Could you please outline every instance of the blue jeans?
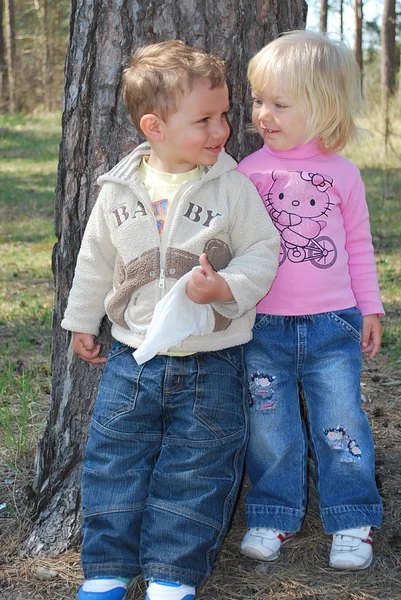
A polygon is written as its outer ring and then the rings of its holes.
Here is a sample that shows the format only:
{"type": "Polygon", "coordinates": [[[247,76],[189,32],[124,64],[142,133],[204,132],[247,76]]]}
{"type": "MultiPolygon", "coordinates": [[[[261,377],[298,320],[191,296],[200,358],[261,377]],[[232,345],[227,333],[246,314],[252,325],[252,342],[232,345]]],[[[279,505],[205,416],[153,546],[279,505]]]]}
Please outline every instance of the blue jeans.
{"type": "Polygon", "coordinates": [[[140,367],[132,356],[132,349],[116,341],[109,354],[100,384],[85,455],[82,486],[83,508],[83,532],[82,563],[86,579],[98,576],[119,576],[132,578],[142,573],[146,579],[158,579],[198,586],[208,576],[227,529],[240,483],[248,437],[248,394],[242,346],[181,357],[157,356],[140,367]]]}
{"type": "Polygon", "coordinates": [[[258,314],[254,329],[254,337],[245,350],[250,390],[250,439],[246,461],[251,487],[246,503],[247,527],[266,527],[292,532],[300,530],[305,513],[307,498],[307,455],[309,438],[314,459],[321,518],[326,533],[365,525],[380,526],[382,519],[382,503],[376,487],[373,441],[367,417],[361,408],[360,381],[362,362],[360,343],[362,317],[359,310],[353,308],[308,316],[286,317],[258,314]],[[299,385],[303,387],[307,417],[307,427],[301,415],[299,403],[299,385]]]}

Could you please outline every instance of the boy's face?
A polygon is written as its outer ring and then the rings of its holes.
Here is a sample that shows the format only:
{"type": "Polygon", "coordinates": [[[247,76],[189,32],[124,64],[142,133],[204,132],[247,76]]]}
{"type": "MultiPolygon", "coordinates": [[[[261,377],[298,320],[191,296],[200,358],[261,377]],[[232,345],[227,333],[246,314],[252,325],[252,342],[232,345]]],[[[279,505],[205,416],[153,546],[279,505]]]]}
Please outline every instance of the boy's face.
{"type": "Polygon", "coordinates": [[[192,89],[181,98],[176,112],[160,123],[160,128],[163,134],[163,141],[157,145],[156,156],[153,149],[148,163],[160,170],[173,173],[190,171],[198,165],[210,166],[215,163],[221,150],[227,141],[230,131],[227,119],[227,113],[230,107],[227,85],[210,89],[211,82],[207,79],[199,78],[194,81],[192,89]],[[155,158],[159,160],[158,164],[151,158],[155,158]]]}
{"type": "Polygon", "coordinates": [[[268,146],[274,150],[281,151],[289,150],[297,146],[305,143],[306,135],[306,119],[301,106],[283,94],[279,96],[271,96],[267,91],[256,93],[252,93],[252,122],[258,132],[268,146]]]}

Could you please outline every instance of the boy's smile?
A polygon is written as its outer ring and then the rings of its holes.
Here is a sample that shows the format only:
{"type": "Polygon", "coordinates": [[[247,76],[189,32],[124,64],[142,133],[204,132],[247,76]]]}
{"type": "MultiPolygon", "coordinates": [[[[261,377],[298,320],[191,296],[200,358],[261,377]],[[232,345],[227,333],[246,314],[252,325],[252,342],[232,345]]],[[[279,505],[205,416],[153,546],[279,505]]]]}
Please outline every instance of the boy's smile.
{"type": "Polygon", "coordinates": [[[199,78],[193,82],[192,90],[183,96],[179,102],[177,111],[169,116],[165,121],[159,119],[160,131],[162,135],[161,141],[151,142],[152,150],[148,161],[149,165],[161,171],[173,173],[190,171],[198,165],[210,166],[215,163],[220,152],[227,141],[230,131],[227,119],[227,113],[230,107],[229,102],[228,90],[226,85],[210,89],[211,82],[207,79],[199,78]]]}
{"type": "Polygon", "coordinates": [[[257,93],[253,93],[252,112],[252,122],[258,132],[262,137],[267,145],[274,150],[283,151],[289,150],[305,142],[306,119],[300,105],[283,95],[273,97],[264,91],[257,93]]]}

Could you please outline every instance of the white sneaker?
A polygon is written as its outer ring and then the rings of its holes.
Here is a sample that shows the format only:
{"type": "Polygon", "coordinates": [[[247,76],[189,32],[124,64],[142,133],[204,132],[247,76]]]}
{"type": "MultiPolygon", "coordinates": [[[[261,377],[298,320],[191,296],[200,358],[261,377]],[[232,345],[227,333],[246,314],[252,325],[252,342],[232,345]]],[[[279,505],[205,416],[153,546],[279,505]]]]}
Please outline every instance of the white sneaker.
{"type": "Polygon", "coordinates": [[[281,546],[291,539],[297,534],[293,533],[288,533],[277,529],[259,528],[250,528],[245,535],[241,543],[241,551],[246,557],[264,561],[273,561],[279,557],[281,546]]]}
{"type": "Polygon", "coordinates": [[[360,570],[368,568],[372,561],[373,552],[372,545],[372,531],[370,526],[363,526],[365,527],[347,529],[336,532],[333,536],[333,540],[330,555],[329,565],[333,568],[343,570],[360,570]]]}

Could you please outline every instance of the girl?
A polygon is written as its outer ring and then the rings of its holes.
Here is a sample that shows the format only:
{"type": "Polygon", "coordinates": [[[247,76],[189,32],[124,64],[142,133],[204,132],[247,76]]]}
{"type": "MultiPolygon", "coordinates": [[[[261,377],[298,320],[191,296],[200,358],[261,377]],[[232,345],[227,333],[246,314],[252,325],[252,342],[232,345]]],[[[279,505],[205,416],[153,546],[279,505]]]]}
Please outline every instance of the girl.
{"type": "Polygon", "coordinates": [[[375,482],[374,449],[368,420],[361,408],[360,381],[362,362],[361,350],[373,358],[381,345],[381,306],[364,189],[358,169],[338,152],[357,134],[355,115],[361,101],[358,68],[351,51],[341,43],[309,31],[292,31],[269,43],[250,61],[248,73],[253,95],[252,123],[265,142],[263,147],[240,163],[239,167],[256,185],[281,236],[280,267],[270,292],[258,305],[253,339],[247,350],[251,405],[251,434],[246,466],[251,483],[246,505],[248,531],[241,544],[243,555],[270,562],[278,557],[281,546],[301,529],[306,507],[307,432],[298,401],[299,386],[303,389],[310,443],[314,456],[321,517],[325,532],[333,535],[329,566],[338,569],[366,569],[372,561],[372,527],[380,527],[382,519],[382,504],[375,482]]]}

